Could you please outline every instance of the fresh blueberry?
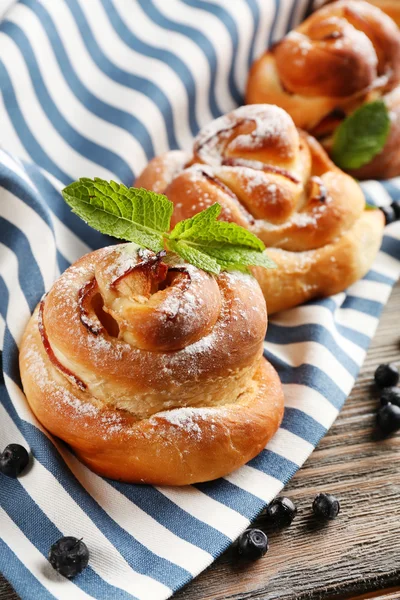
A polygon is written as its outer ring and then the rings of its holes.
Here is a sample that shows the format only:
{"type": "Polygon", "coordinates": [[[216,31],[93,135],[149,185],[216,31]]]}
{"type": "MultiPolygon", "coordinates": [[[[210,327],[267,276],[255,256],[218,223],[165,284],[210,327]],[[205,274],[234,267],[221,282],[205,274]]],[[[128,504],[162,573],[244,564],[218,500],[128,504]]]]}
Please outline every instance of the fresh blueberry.
{"type": "Polygon", "coordinates": [[[268,550],[268,539],[265,533],[257,529],[247,529],[238,539],[237,547],[239,555],[243,558],[249,560],[256,560],[265,555],[268,550]]]}
{"type": "Polygon", "coordinates": [[[10,477],[15,478],[25,469],[29,462],[29,455],[26,449],[22,446],[18,444],[9,444],[4,450],[0,456],[0,472],[10,477]]]}
{"type": "Polygon", "coordinates": [[[390,403],[396,405],[400,407],[400,388],[396,387],[390,387],[384,389],[380,398],[381,405],[384,406],[390,403]]]}
{"type": "Polygon", "coordinates": [[[278,497],[270,503],[266,511],[268,516],[276,526],[281,527],[289,526],[291,524],[297,513],[297,508],[291,499],[284,497],[278,497]]]}
{"type": "Polygon", "coordinates": [[[89,552],[87,546],[82,540],[71,536],[61,538],[51,546],[49,554],[49,562],[55,570],[65,577],[70,578],[74,577],[87,567],[89,559],[89,552]]]}
{"type": "Polygon", "coordinates": [[[391,208],[392,207],[396,217],[396,220],[400,220],[400,201],[395,201],[391,204],[391,208]]]}
{"type": "Polygon", "coordinates": [[[340,506],[339,502],[336,497],[330,494],[320,493],[315,498],[312,506],[314,514],[319,518],[324,519],[330,520],[335,519],[338,515],[340,510],[340,506]]]}
{"type": "Polygon", "coordinates": [[[388,364],[382,364],[378,366],[375,372],[375,379],[376,385],[380,388],[384,388],[396,386],[399,380],[399,372],[397,367],[392,363],[388,364]]]}
{"type": "Polygon", "coordinates": [[[378,426],[381,431],[384,435],[388,435],[400,429],[400,407],[394,404],[388,403],[380,408],[378,412],[377,419],[378,426]]]}
{"type": "Polygon", "coordinates": [[[396,215],[393,207],[389,205],[390,206],[386,206],[380,207],[380,209],[383,213],[385,217],[385,224],[387,225],[395,221],[396,221],[396,215]]]}

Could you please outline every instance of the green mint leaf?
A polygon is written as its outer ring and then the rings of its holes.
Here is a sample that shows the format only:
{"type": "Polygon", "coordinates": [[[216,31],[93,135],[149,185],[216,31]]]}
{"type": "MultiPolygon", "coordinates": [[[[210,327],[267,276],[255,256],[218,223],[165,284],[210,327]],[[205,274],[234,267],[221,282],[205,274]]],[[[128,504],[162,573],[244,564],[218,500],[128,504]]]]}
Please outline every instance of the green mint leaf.
{"type": "Polygon", "coordinates": [[[169,238],[195,242],[203,246],[221,244],[236,245],[250,248],[256,250],[263,251],[265,247],[262,241],[246,229],[236,224],[217,220],[221,210],[221,206],[217,203],[191,218],[178,223],[171,233],[169,238]]]}
{"type": "Polygon", "coordinates": [[[250,249],[239,246],[231,245],[233,246],[209,247],[204,247],[202,251],[215,259],[222,268],[226,270],[239,269],[240,266],[246,267],[251,265],[254,266],[260,266],[266,268],[276,268],[275,262],[264,252],[255,251],[250,249]]]}
{"type": "Polygon", "coordinates": [[[378,210],[379,207],[375,205],[371,204],[370,204],[366,202],[365,206],[365,210],[369,211],[374,210],[378,210]]]}
{"type": "Polygon", "coordinates": [[[217,220],[222,208],[219,204],[215,204],[191,218],[178,223],[170,234],[168,241],[168,247],[193,264],[211,272],[217,273],[219,269],[228,270],[239,270],[248,272],[248,265],[256,265],[271,269],[276,266],[264,251],[265,247],[262,241],[246,229],[236,224],[217,220]]]}
{"type": "Polygon", "coordinates": [[[198,231],[207,231],[208,227],[217,219],[221,212],[221,207],[217,202],[211,206],[190,218],[179,222],[176,225],[170,234],[170,239],[178,239],[193,235],[198,231]]]}
{"type": "Polygon", "coordinates": [[[206,254],[199,249],[194,247],[183,241],[177,241],[169,239],[168,242],[168,248],[177,254],[186,261],[200,269],[217,275],[220,273],[221,269],[217,261],[212,257],[206,254]]]}
{"type": "Polygon", "coordinates": [[[332,156],[335,163],[340,167],[346,169],[356,169],[371,161],[383,148],[386,142],[390,128],[390,119],[388,110],[382,99],[363,105],[345,119],[337,129],[334,135],[332,151],[332,156]]]}
{"type": "Polygon", "coordinates": [[[164,248],[163,233],[168,231],[173,210],[173,204],[164,196],[144,189],[130,188],[112,181],[107,182],[98,178],[92,179],[82,178],[63,189],[62,193],[65,200],[75,214],[79,216],[94,229],[117,238],[131,241],[157,252],[164,248]]]}

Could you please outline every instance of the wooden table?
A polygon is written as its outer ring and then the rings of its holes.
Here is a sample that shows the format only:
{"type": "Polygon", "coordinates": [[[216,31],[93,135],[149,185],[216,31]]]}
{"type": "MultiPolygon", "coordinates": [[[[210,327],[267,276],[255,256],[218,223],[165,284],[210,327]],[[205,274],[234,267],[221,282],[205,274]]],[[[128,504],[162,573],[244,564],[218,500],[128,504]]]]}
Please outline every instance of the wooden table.
{"type": "MultiPolygon", "coordinates": [[[[232,550],[228,551],[209,569],[175,596],[176,600],[357,600],[400,600],[400,435],[378,441],[373,434],[378,396],[372,384],[374,370],[380,362],[400,361],[400,283],[394,291],[387,306],[357,382],[350,397],[335,424],[303,467],[286,488],[285,493],[297,503],[299,512],[291,527],[283,531],[275,532],[269,530],[265,518],[260,518],[255,525],[269,533],[270,549],[263,559],[244,568],[232,561],[232,550]],[[320,491],[335,493],[340,499],[342,511],[338,519],[321,527],[312,520],[310,507],[313,497],[320,491]]],[[[5,581],[0,583],[0,600],[19,600],[5,581]]]]}

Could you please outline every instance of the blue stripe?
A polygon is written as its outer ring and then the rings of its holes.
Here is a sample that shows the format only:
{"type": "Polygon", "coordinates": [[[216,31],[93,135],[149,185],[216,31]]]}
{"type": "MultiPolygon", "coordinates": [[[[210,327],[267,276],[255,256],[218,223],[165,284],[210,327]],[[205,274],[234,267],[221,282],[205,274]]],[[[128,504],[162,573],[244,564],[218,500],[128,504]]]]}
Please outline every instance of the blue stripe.
{"type": "Polygon", "coordinates": [[[0,59],[0,75],[1,89],[5,106],[9,117],[19,139],[27,152],[35,162],[54,176],[66,185],[72,181],[69,175],[62,171],[54,161],[50,158],[37,141],[30,130],[27,124],[17,101],[16,95],[10,78],[3,62],[0,59]]]}
{"type": "Polygon", "coordinates": [[[399,186],[391,182],[391,180],[386,180],[380,182],[383,186],[386,191],[391,197],[393,201],[395,201],[400,200],[400,190],[399,186]]]}
{"type": "Polygon", "coordinates": [[[13,583],[13,588],[21,598],[30,598],[38,600],[54,600],[55,596],[46,590],[46,588],[42,585],[25,565],[14,553],[0,537],[0,571],[5,578],[13,583]]]}
{"type": "Polygon", "coordinates": [[[2,217],[0,217],[0,240],[14,252],[18,261],[18,281],[30,308],[31,313],[45,291],[43,278],[35,260],[28,240],[25,234],[18,228],[2,217]]]}
{"type": "Polygon", "coordinates": [[[82,135],[71,126],[53,101],[47,89],[30,43],[23,30],[13,22],[3,21],[0,26],[2,31],[12,39],[18,47],[25,61],[38,100],[44,112],[54,128],[60,135],[76,152],[116,174],[119,179],[132,182],[134,175],[128,163],[118,155],[105,147],[93,142],[82,135]]]}
{"type": "Polygon", "coordinates": [[[252,467],[257,469],[285,483],[294,475],[298,468],[297,464],[270,450],[264,450],[247,464],[252,467]]]}
{"type": "Polygon", "coordinates": [[[300,384],[309,387],[322,394],[335,408],[340,409],[345,401],[346,397],[342,390],[337,385],[324,371],[312,365],[304,364],[296,367],[292,367],[280,359],[275,356],[271,352],[264,349],[264,355],[273,365],[278,372],[281,380],[283,384],[300,384]]]}
{"type": "MultiPolygon", "coordinates": [[[[80,31],[84,43],[92,59],[101,71],[118,83],[124,86],[138,91],[148,98],[152,99],[159,109],[162,117],[164,118],[168,139],[169,149],[175,149],[179,147],[175,135],[176,124],[175,124],[172,110],[169,99],[162,90],[149,79],[125,71],[110,61],[98,45],[84,14],[77,0],[65,0],[68,6],[80,31]]],[[[145,140],[139,139],[144,148],[147,145],[145,140]]]]}
{"type": "MultiPolygon", "coordinates": [[[[3,508],[30,541],[43,555],[43,563],[45,566],[50,546],[64,535],[39,507],[29,495],[18,480],[4,476],[0,489],[0,503],[3,508]]],[[[98,600],[106,600],[111,597],[116,600],[132,600],[132,595],[109,584],[96,574],[89,563],[88,567],[74,579],[78,586],[98,600]]],[[[70,530],[64,534],[80,538],[79,523],[72,523],[70,530]]],[[[90,540],[84,540],[87,544],[90,552],[90,540]]]]}
{"type": "Polygon", "coordinates": [[[270,322],[268,327],[266,339],[268,342],[282,345],[295,343],[314,342],[320,344],[329,350],[350,374],[356,377],[360,367],[341,347],[336,341],[330,331],[321,325],[312,323],[290,327],[281,326],[270,322]]]}
{"type": "MultiPolygon", "coordinates": [[[[26,181],[3,164],[0,163],[0,186],[6,189],[12,193],[36,212],[50,228],[54,236],[54,231],[52,223],[47,210],[43,205],[43,199],[48,196],[43,195],[37,199],[36,195],[36,191],[31,188],[26,181]]],[[[62,272],[71,265],[56,247],[56,253],[58,268],[62,272]]],[[[32,165],[25,166],[25,172],[31,170],[39,174],[41,173],[38,168],[32,165]]],[[[57,191],[58,201],[66,206],[57,191]]],[[[92,229],[85,225],[85,227],[95,233],[92,229]]],[[[68,214],[74,214],[68,209],[68,214]]],[[[77,218],[82,224],[82,220],[77,218]]]]}
{"type": "Polygon", "coordinates": [[[132,502],[179,537],[195,545],[212,554],[216,547],[223,547],[229,538],[217,530],[194,517],[179,507],[153,487],[149,486],[136,486],[115,481],[109,480],[110,484],[132,502]],[[142,493],[145,488],[146,494],[142,493]]]}
{"type": "MultiPolygon", "coordinates": [[[[0,163],[0,186],[14,195],[31,208],[44,222],[50,229],[54,236],[54,231],[50,216],[40,200],[35,198],[35,190],[22,178],[3,164],[0,163]]],[[[2,201],[0,198],[0,204],[2,201]]]]}
{"type": "Polygon", "coordinates": [[[123,42],[133,50],[145,56],[156,59],[173,69],[184,85],[187,95],[187,102],[190,128],[194,137],[198,133],[199,127],[196,116],[195,106],[196,90],[196,82],[190,70],[181,58],[166,48],[161,49],[151,45],[138,38],[132,30],[130,30],[120,16],[111,0],[100,0],[114,29],[123,42]]]}
{"type": "Polygon", "coordinates": [[[213,117],[219,117],[224,111],[218,107],[215,93],[216,87],[217,55],[213,46],[205,35],[194,27],[178,23],[171,20],[164,16],[153,3],[152,0],[137,0],[142,9],[150,19],[164,29],[176,32],[185,36],[195,43],[204,54],[208,62],[210,71],[210,83],[208,91],[209,104],[213,117]]]}
{"type": "Polygon", "coordinates": [[[31,180],[37,188],[40,194],[30,205],[37,210],[36,207],[41,206],[45,203],[63,224],[92,249],[97,249],[115,242],[115,239],[100,233],[89,226],[81,219],[73,213],[58,191],[39,169],[34,165],[24,162],[24,168],[31,180]]]}
{"type": "Polygon", "coordinates": [[[279,12],[279,0],[273,0],[274,2],[274,13],[271,25],[269,32],[268,41],[266,45],[266,50],[270,47],[275,40],[275,36],[276,26],[278,18],[279,12]]]}
{"type": "Polygon", "coordinates": [[[381,313],[384,305],[380,302],[359,297],[348,294],[345,299],[343,303],[341,308],[346,309],[352,309],[362,313],[367,314],[373,317],[378,318],[381,313]]]}
{"type": "MultiPolygon", "coordinates": [[[[47,36],[65,80],[74,94],[83,105],[94,114],[105,121],[113,124],[129,132],[137,139],[146,155],[149,160],[154,156],[154,149],[152,141],[148,131],[141,121],[136,117],[99,99],[83,84],[75,73],[53,21],[44,6],[40,3],[33,0],[20,0],[20,2],[32,10],[38,17],[46,30],[47,36]]],[[[48,169],[46,169],[63,182],[67,184],[69,180],[66,181],[48,169]]],[[[122,181],[127,185],[131,185],[132,180],[127,181],[122,181]]]]}
{"type": "Polygon", "coordinates": [[[252,521],[259,513],[263,509],[265,502],[259,498],[224,479],[218,479],[218,480],[196,484],[195,487],[217,501],[231,508],[249,520],[252,521]]]}
{"type": "Polygon", "coordinates": [[[388,234],[383,237],[382,245],[381,249],[386,253],[395,259],[400,261],[400,240],[389,236],[388,234]]]}
{"type": "MultiPolygon", "coordinates": [[[[184,4],[202,10],[207,14],[213,13],[221,22],[230,36],[232,49],[232,57],[235,56],[238,48],[239,38],[236,24],[230,13],[220,6],[217,6],[205,0],[182,0],[184,4]]],[[[234,74],[235,61],[231,59],[228,80],[230,93],[235,103],[239,105],[243,103],[243,95],[238,88],[235,81],[235,72],[234,74]]]]}
{"type": "Polygon", "coordinates": [[[365,350],[367,349],[370,343],[371,339],[368,335],[362,333],[354,330],[349,327],[340,324],[336,324],[337,329],[342,336],[348,339],[357,345],[361,348],[365,350]]]}
{"type": "Polygon", "coordinates": [[[381,283],[383,283],[392,287],[396,280],[386,275],[384,275],[376,271],[372,270],[370,270],[364,277],[363,279],[366,280],[375,281],[381,283]]]}
{"type": "MultiPolygon", "coordinates": [[[[0,298],[2,298],[2,302],[0,304],[0,313],[6,323],[4,334],[4,342],[2,358],[2,366],[3,372],[9,376],[20,388],[21,384],[20,374],[18,364],[18,348],[12,335],[9,330],[6,319],[7,311],[9,300],[9,294],[8,289],[2,277],[0,275],[0,298]]],[[[17,417],[14,407],[12,405],[12,410],[14,411],[14,415],[17,417]]]]}
{"type": "Polygon", "coordinates": [[[285,429],[298,436],[313,445],[316,446],[319,441],[327,431],[323,426],[310,416],[306,414],[302,411],[295,408],[286,407],[283,420],[281,424],[281,428],[285,429]]]}
{"type": "Polygon", "coordinates": [[[253,28],[251,36],[251,42],[249,50],[248,59],[247,63],[249,70],[255,58],[255,44],[256,38],[258,34],[260,21],[260,12],[259,7],[256,0],[248,0],[247,4],[252,14],[253,22],[253,28]]]}

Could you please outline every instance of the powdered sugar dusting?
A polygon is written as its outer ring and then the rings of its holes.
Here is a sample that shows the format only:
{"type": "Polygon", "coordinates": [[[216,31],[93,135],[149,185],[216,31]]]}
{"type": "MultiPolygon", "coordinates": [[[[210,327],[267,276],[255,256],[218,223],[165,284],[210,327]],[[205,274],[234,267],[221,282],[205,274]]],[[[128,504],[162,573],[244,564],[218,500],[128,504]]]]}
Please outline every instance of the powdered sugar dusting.
{"type": "Polygon", "coordinates": [[[203,433],[202,426],[202,422],[207,422],[207,425],[211,425],[207,430],[208,435],[216,426],[216,418],[219,420],[224,409],[222,408],[210,408],[204,407],[196,408],[185,407],[160,412],[150,419],[151,424],[160,427],[160,420],[164,421],[166,424],[174,426],[177,430],[197,439],[201,439],[203,433]]]}

